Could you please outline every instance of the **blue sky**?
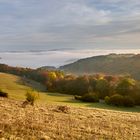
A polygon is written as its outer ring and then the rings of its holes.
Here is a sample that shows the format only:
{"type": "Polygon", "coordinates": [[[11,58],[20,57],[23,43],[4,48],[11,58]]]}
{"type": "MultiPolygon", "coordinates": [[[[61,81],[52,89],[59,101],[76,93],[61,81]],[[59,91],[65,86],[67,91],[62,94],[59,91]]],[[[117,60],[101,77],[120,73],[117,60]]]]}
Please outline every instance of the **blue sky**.
{"type": "Polygon", "coordinates": [[[56,49],[67,48],[77,48],[79,49],[84,48],[88,49],[95,48],[99,49],[100,48],[106,49],[107,48],[140,48],[140,0],[0,0],[0,50],[34,50],[51,49],[58,48],[56,49]]]}

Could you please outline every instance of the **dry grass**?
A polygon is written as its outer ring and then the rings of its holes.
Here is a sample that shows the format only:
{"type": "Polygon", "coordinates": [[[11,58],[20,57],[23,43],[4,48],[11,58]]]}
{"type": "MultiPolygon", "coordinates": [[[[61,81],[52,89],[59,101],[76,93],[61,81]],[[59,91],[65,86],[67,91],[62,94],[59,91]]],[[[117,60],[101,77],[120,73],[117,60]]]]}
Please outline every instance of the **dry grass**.
{"type": "Polygon", "coordinates": [[[27,106],[26,108],[22,108],[22,101],[20,101],[9,99],[0,98],[0,139],[22,140],[38,140],[42,138],[52,140],[103,140],[140,140],[140,113],[132,113],[113,111],[97,109],[68,107],[66,112],[63,112],[63,110],[59,110],[60,106],[55,105],[43,104],[39,104],[39,103],[34,106],[27,106]]]}

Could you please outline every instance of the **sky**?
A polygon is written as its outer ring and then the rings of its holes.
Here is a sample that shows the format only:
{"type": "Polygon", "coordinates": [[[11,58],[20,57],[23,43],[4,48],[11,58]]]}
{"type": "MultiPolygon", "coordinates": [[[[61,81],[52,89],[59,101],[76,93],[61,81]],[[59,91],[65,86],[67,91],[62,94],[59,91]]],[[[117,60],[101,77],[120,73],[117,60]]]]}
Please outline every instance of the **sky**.
{"type": "Polygon", "coordinates": [[[140,48],[140,0],[0,0],[0,51],[6,50],[11,51],[36,50],[65,49],[110,49],[114,48],[116,49],[129,48],[131,49],[140,48]]]}

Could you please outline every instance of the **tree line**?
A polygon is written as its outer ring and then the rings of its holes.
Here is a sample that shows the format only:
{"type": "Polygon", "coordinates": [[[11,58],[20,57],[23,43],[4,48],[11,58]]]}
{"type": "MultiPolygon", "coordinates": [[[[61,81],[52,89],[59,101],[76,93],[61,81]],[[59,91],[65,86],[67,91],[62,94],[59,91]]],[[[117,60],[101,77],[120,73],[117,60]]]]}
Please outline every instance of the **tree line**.
{"type": "Polygon", "coordinates": [[[121,106],[129,106],[140,105],[140,83],[132,78],[128,76],[113,76],[107,75],[97,74],[95,75],[86,75],[80,76],[66,75],[64,78],[57,80],[52,81],[52,86],[47,90],[54,92],[58,92],[68,94],[76,95],[75,98],[76,99],[88,102],[97,102],[100,100],[105,100],[106,103],[109,104],[121,106]]]}
{"type": "Polygon", "coordinates": [[[45,85],[46,86],[46,90],[50,92],[57,92],[66,94],[70,94],[75,96],[75,99],[84,101],[89,102],[98,102],[99,100],[103,100],[108,104],[120,106],[129,106],[140,105],[140,83],[129,76],[120,76],[106,75],[100,74],[88,75],[84,75],[80,76],[64,74],[62,71],[54,70],[49,71],[45,70],[32,69],[28,68],[12,67],[9,66],[4,64],[0,64],[0,71],[17,75],[29,78],[39,82],[45,85]]]}

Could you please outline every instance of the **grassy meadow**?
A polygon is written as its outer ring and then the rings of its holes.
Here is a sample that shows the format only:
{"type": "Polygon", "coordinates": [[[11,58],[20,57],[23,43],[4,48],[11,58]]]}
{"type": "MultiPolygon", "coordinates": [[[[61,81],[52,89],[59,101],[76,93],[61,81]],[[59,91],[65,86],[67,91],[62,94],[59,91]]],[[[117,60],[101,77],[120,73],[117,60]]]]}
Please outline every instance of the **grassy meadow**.
{"type": "Polygon", "coordinates": [[[108,109],[121,111],[134,112],[140,112],[140,106],[132,107],[120,107],[110,106],[104,103],[87,103],[76,100],[74,98],[72,95],[68,95],[56,93],[52,93],[44,92],[46,88],[42,85],[41,84],[29,79],[21,78],[21,77],[10,74],[0,73],[0,88],[4,91],[8,93],[10,98],[13,99],[25,100],[25,95],[28,90],[32,90],[33,89],[37,91],[39,95],[39,99],[36,101],[40,103],[55,104],[59,104],[72,106],[79,107],[90,107],[104,109],[108,109]]]}

